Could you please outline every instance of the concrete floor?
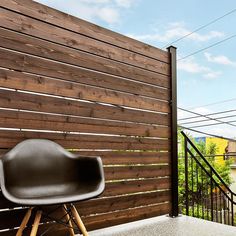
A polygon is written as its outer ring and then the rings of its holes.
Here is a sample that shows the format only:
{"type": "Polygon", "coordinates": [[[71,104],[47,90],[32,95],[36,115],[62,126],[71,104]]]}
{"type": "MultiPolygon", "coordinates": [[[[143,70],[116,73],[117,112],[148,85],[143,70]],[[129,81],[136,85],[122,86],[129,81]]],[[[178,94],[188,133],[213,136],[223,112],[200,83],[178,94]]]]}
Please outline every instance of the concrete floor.
{"type": "Polygon", "coordinates": [[[97,230],[89,232],[89,236],[236,236],[236,227],[221,224],[203,220],[191,217],[182,216],[175,218],[171,218],[167,216],[160,216],[152,218],[138,221],[111,227],[97,230]]]}

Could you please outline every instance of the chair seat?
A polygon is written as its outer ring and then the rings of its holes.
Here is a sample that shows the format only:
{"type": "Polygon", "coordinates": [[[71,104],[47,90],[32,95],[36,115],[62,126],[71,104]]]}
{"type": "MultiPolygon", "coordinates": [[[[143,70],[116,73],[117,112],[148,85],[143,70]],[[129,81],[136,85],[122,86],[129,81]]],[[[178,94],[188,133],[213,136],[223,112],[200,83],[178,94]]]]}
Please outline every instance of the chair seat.
{"type": "Polygon", "coordinates": [[[104,188],[103,184],[99,183],[88,184],[78,183],[67,183],[54,185],[44,186],[9,186],[8,190],[3,191],[7,194],[9,200],[16,203],[30,206],[41,205],[48,205],[66,203],[84,200],[92,198],[98,196],[104,188]]]}

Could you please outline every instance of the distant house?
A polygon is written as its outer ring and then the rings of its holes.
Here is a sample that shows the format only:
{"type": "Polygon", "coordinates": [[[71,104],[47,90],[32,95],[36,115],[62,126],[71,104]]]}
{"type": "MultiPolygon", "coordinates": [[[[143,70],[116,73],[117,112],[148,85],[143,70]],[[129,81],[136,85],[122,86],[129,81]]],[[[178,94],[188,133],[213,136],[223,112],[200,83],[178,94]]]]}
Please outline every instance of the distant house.
{"type": "Polygon", "coordinates": [[[212,143],[216,144],[217,148],[216,156],[215,159],[217,163],[222,163],[224,162],[226,150],[228,146],[228,140],[214,137],[195,137],[195,142],[200,143],[205,143],[206,146],[212,143]]]}

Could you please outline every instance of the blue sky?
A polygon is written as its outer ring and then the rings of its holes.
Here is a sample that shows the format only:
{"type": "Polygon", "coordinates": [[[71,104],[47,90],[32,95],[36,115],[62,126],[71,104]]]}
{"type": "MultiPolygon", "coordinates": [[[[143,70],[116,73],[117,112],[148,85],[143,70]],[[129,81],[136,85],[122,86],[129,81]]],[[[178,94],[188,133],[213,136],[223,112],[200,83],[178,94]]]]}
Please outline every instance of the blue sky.
{"type": "MultiPolygon", "coordinates": [[[[236,0],[217,1],[209,0],[205,1],[201,0],[183,0],[179,1],[167,0],[164,1],[154,0],[48,0],[37,0],[37,1],[62,11],[76,16],[117,32],[124,34],[157,47],[161,48],[197,28],[219,17],[236,8],[236,0]]],[[[236,109],[236,37],[228,41],[188,58],[178,62],[178,106],[184,108],[200,113],[205,114],[232,109],[236,109]],[[229,102],[225,102],[214,105],[204,106],[205,105],[230,99],[235,99],[229,102]]],[[[182,57],[230,36],[236,34],[236,11],[234,13],[225,17],[219,21],[175,44],[178,49],[178,58],[182,57]]],[[[236,127],[225,125],[218,125],[209,127],[197,128],[198,130],[228,137],[236,137],[236,127]]],[[[179,118],[187,117],[192,115],[185,112],[179,111],[179,118]]],[[[228,121],[236,120],[236,116],[223,120],[228,121]]],[[[235,111],[224,115],[236,115],[235,111]]]]}

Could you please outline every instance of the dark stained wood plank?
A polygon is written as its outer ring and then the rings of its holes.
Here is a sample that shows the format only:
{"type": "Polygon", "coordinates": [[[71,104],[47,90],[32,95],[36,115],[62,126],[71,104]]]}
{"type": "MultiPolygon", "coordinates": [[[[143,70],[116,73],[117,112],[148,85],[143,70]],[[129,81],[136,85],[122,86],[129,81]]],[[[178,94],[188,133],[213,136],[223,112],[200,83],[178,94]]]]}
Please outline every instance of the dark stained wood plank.
{"type": "Polygon", "coordinates": [[[169,213],[171,209],[171,204],[169,203],[165,203],[161,204],[141,207],[132,209],[128,209],[116,212],[110,212],[106,214],[104,214],[93,216],[84,217],[82,218],[85,225],[89,230],[107,227],[109,226],[116,225],[133,221],[144,219],[169,213]]]}
{"type": "Polygon", "coordinates": [[[103,198],[94,199],[82,202],[76,203],[75,205],[79,212],[82,216],[87,216],[91,214],[94,214],[103,213],[121,210],[143,206],[169,201],[170,201],[170,193],[171,195],[170,189],[166,191],[150,192],[134,194],[132,195],[122,196],[103,198]]]}
{"type": "Polygon", "coordinates": [[[117,46],[139,54],[145,55],[149,57],[155,58],[162,61],[169,62],[169,57],[167,52],[146,44],[117,33],[106,29],[99,26],[77,18],[67,14],[43,5],[29,0],[2,0],[0,5],[17,12],[22,13],[27,15],[60,27],[68,29],[73,32],[79,33],[101,41],[106,42],[112,45],[117,45],[117,46]]]}
{"type": "MultiPolygon", "coordinates": [[[[16,89],[20,89],[41,93],[50,94],[58,96],[63,96],[73,98],[99,102],[116,105],[129,107],[133,108],[150,110],[162,112],[170,112],[170,107],[168,103],[168,96],[162,96],[166,101],[160,101],[155,99],[143,97],[137,95],[124,93],[112,90],[105,89],[101,88],[97,88],[90,86],[69,82],[51,79],[40,76],[34,76],[26,75],[22,74],[20,78],[14,78],[16,76],[10,76],[10,73],[6,70],[2,70],[0,77],[5,78],[0,80],[0,87],[10,87],[16,89]]],[[[18,57],[13,54],[11,59],[14,64],[16,59],[19,64],[22,59],[22,64],[26,65],[28,60],[30,60],[32,64],[28,67],[35,68],[29,72],[37,73],[40,69],[39,65],[41,60],[37,63],[38,59],[33,63],[34,59],[27,59],[20,54],[21,59],[17,59],[18,57]]],[[[7,52],[3,53],[3,57],[0,61],[0,65],[3,60],[5,65],[9,61],[4,59],[10,57],[10,53],[7,52]]],[[[52,67],[47,67],[49,66],[47,61],[43,61],[44,67],[47,71],[52,71],[52,67]]],[[[28,68],[24,70],[28,72],[28,68]]],[[[47,73],[45,71],[45,76],[47,73]]]]}
{"type": "Polygon", "coordinates": [[[64,116],[47,114],[43,113],[38,113],[18,111],[6,110],[0,110],[0,127],[7,128],[15,128],[26,129],[43,130],[60,131],[73,132],[96,133],[104,134],[127,135],[131,136],[132,135],[146,137],[151,137],[170,138],[170,127],[157,126],[151,125],[140,124],[120,122],[116,121],[108,121],[78,117],[64,116]]]}
{"type": "MultiPolygon", "coordinates": [[[[126,77],[131,76],[137,80],[143,81],[142,76],[147,75],[146,77],[159,78],[157,72],[162,75],[170,75],[169,65],[165,63],[156,61],[155,66],[157,67],[155,72],[127,64],[123,62],[129,56],[121,57],[119,61],[115,61],[110,59],[111,57],[109,51],[112,48],[111,45],[98,45],[96,48],[94,45],[99,42],[93,39],[91,43],[88,38],[81,38],[81,35],[78,39],[77,35],[71,32],[63,30],[64,29],[54,27],[39,21],[8,11],[9,10],[0,9],[0,26],[4,27],[18,31],[45,39],[73,48],[83,50],[90,53],[97,54],[104,52],[105,54],[109,53],[106,57],[111,60],[109,60],[110,70],[106,65],[106,61],[104,64],[104,68],[106,68],[106,72],[111,71],[117,75],[126,77]],[[90,44],[87,46],[88,42],[90,44]]],[[[119,50],[116,49],[112,54],[119,55],[119,50]]],[[[100,59],[103,60],[103,58],[100,59]]]]}
{"type": "Polygon", "coordinates": [[[132,180],[128,181],[126,180],[106,183],[106,187],[105,190],[101,196],[104,197],[110,196],[114,196],[132,193],[161,190],[166,189],[170,189],[170,185],[171,181],[169,177],[164,177],[166,178],[157,178],[138,180],[132,180]]]}
{"type": "MultiPolygon", "coordinates": [[[[74,81],[73,78],[66,76],[58,79],[56,78],[50,78],[40,75],[36,75],[23,73],[6,69],[0,69],[0,76],[3,80],[1,78],[1,87],[7,87],[12,88],[16,86],[20,88],[38,90],[42,89],[47,92],[52,91],[52,90],[47,91],[45,87],[47,83],[48,88],[52,85],[59,87],[59,94],[62,90],[62,92],[71,96],[77,97],[86,98],[86,94],[83,94],[83,91],[87,89],[88,90],[96,90],[98,94],[103,91],[107,92],[108,97],[115,94],[122,94],[125,98],[128,94],[132,94],[134,98],[138,95],[164,100],[170,100],[169,90],[160,88],[125,80],[121,81],[121,87],[120,85],[117,91],[117,82],[119,79],[112,77],[107,87],[107,82],[105,82],[105,88],[101,87],[99,83],[103,81],[104,75],[97,74],[89,71],[78,71],[79,75],[75,80],[77,80],[81,77],[84,76],[84,79],[78,83],[78,81],[74,81]],[[75,89],[79,89],[77,93],[73,92],[75,89]],[[98,78],[102,78],[101,80],[97,81],[98,78]],[[87,78],[91,78],[89,79],[87,85],[87,78]],[[89,77],[87,77],[84,73],[85,72],[89,77]],[[148,90],[144,89],[148,86],[148,90]],[[120,90],[122,86],[122,92],[120,90]],[[89,74],[90,72],[91,76],[89,74]]],[[[9,69],[21,69],[17,66],[15,66],[14,59],[14,54],[7,52],[7,59],[12,63],[7,65],[9,69]],[[12,56],[10,59],[10,54],[12,56]]],[[[6,61],[1,64],[6,66],[6,61]]],[[[87,98],[91,100],[91,95],[87,98]]],[[[104,102],[108,102],[105,99],[104,102]]],[[[102,96],[101,100],[104,99],[102,96]]]]}
{"type": "MultiPolygon", "coordinates": [[[[129,80],[125,80],[113,77],[108,76],[104,74],[100,74],[95,72],[78,69],[78,76],[76,77],[62,76],[58,79],[54,78],[49,78],[41,75],[37,75],[22,73],[5,69],[0,69],[0,76],[6,80],[1,81],[3,87],[12,87],[12,85],[18,86],[22,86],[22,82],[24,84],[28,83],[28,85],[35,89],[35,86],[39,87],[45,85],[45,84],[60,83],[62,88],[68,93],[68,87],[72,89],[76,87],[80,88],[86,85],[91,88],[96,87],[102,88],[106,91],[110,91],[125,92],[121,94],[129,94],[140,95],[153,98],[164,100],[169,100],[170,96],[170,91],[166,89],[162,89],[157,87],[141,83],[137,83],[133,81],[129,80]]],[[[11,52],[7,52],[7,57],[10,64],[6,64],[6,62],[2,62],[1,65],[6,66],[10,69],[14,69],[18,70],[23,69],[14,63],[14,54],[11,52]]],[[[78,95],[77,93],[76,97],[81,96],[83,94],[78,95]]],[[[73,91],[69,90],[70,94],[73,91]]],[[[17,58],[20,60],[20,57],[17,58]]]]}
{"type": "Polygon", "coordinates": [[[146,178],[153,178],[157,177],[170,176],[170,170],[171,170],[169,165],[165,165],[161,166],[124,166],[120,167],[116,166],[105,167],[104,169],[105,173],[105,179],[108,180],[114,180],[127,179],[146,178]]]}
{"type": "Polygon", "coordinates": [[[35,138],[49,139],[54,141],[60,144],[65,148],[72,149],[94,149],[131,150],[170,150],[170,141],[162,139],[153,139],[143,138],[115,136],[91,135],[77,134],[67,133],[59,133],[32,131],[24,131],[4,130],[0,130],[0,144],[1,148],[12,148],[18,143],[26,139],[35,138]]]}
{"type": "Polygon", "coordinates": [[[79,116],[86,117],[108,119],[112,120],[127,121],[152,124],[170,125],[170,116],[166,114],[161,114],[155,113],[136,110],[127,109],[122,107],[106,106],[101,104],[89,103],[80,101],[68,100],[62,98],[50,97],[32,94],[28,94],[19,92],[0,90],[0,107],[7,108],[18,109],[22,109],[41,112],[54,113],[79,116]]]}
{"type": "Polygon", "coordinates": [[[126,152],[114,151],[77,151],[76,153],[81,155],[96,156],[100,156],[102,159],[104,165],[128,165],[143,164],[141,165],[148,164],[170,164],[170,153],[168,152],[141,152],[143,151],[138,152],[124,151],[126,152]]]}
{"type": "MultiPolygon", "coordinates": [[[[130,56],[128,51],[121,52],[121,49],[114,48],[111,53],[112,45],[106,45],[96,45],[99,41],[93,40],[87,48],[85,48],[86,52],[79,50],[81,47],[85,47],[89,40],[88,38],[83,39],[83,36],[77,37],[77,35],[71,35],[74,39],[74,40],[78,38],[79,45],[74,47],[65,43],[61,42],[60,35],[55,38],[55,43],[51,41],[47,41],[55,37],[56,33],[51,36],[49,34],[45,35],[46,39],[47,40],[35,38],[30,36],[37,36],[41,38],[40,30],[33,32],[24,32],[30,35],[18,33],[13,31],[0,28],[0,46],[17,50],[50,59],[60,61],[74,65],[80,66],[119,76],[122,68],[123,72],[134,67],[141,73],[149,71],[166,75],[169,75],[169,64],[164,63],[147,58],[139,63],[135,63],[137,57],[140,57],[136,54],[130,56]],[[112,60],[112,55],[119,56],[121,53],[119,60],[112,60]],[[102,52],[109,55],[103,57],[103,55],[99,56],[95,56],[94,54],[101,54],[102,52]],[[130,62],[127,65],[126,61],[130,62]]],[[[12,22],[10,17],[15,17],[15,15],[11,16],[12,12],[2,10],[3,14],[6,13],[5,17],[1,22],[0,26],[5,27],[9,24],[15,30],[22,31],[22,23],[16,21],[12,22]],[[8,12],[10,15],[8,18],[8,12]]],[[[168,78],[164,76],[160,76],[160,85],[164,83],[168,84],[168,78]]],[[[46,26],[45,24],[37,26],[41,29],[46,26]]],[[[49,32],[55,30],[54,26],[52,30],[49,25],[49,32]]],[[[41,23],[37,22],[37,23],[31,22],[34,26],[41,23]]],[[[25,18],[26,21],[32,19],[25,18]]],[[[64,36],[66,32],[61,32],[64,36]]]]}

